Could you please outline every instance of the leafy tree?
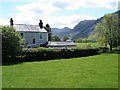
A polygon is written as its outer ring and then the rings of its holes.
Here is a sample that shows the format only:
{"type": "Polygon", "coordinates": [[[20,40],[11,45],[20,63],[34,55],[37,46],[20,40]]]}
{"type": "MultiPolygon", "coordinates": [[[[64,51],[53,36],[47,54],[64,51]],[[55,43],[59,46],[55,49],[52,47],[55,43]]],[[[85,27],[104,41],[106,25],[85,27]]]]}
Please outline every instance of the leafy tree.
{"type": "Polygon", "coordinates": [[[103,23],[98,23],[95,29],[96,29],[95,32],[95,36],[96,40],[100,43],[106,47],[107,47],[108,42],[106,41],[108,41],[107,38],[105,30],[103,26],[104,26],[103,23]],[[96,38],[96,37],[97,37],[98,38],[96,38]]]}
{"type": "Polygon", "coordinates": [[[52,36],[50,25],[48,24],[46,24],[45,29],[47,30],[48,34],[48,41],[51,41],[52,39],[51,34],[52,36]]]}
{"type": "Polygon", "coordinates": [[[119,41],[120,31],[118,25],[118,15],[116,14],[108,14],[106,15],[105,15],[101,23],[98,23],[95,29],[96,37],[97,35],[97,40],[100,41],[105,44],[106,47],[108,43],[109,47],[110,45],[110,51],[112,51],[112,48],[118,46],[118,44],[120,40],[119,41]]]}
{"type": "Polygon", "coordinates": [[[23,44],[24,46],[23,40],[19,33],[15,31],[15,29],[13,27],[9,26],[1,26],[0,29],[1,34],[0,32],[1,36],[2,34],[2,50],[3,60],[3,64],[5,62],[7,62],[5,61],[9,62],[11,61],[7,61],[10,57],[13,59],[15,58],[16,54],[17,54],[22,50],[23,44]]]}
{"type": "Polygon", "coordinates": [[[63,41],[65,41],[69,39],[69,37],[68,36],[64,36],[63,39],[63,41]]]}
{"type": "Polygon", "coordinates": [[[61,41],[60,37],[56,35],[52,36],[52,41],[61,41]]]}

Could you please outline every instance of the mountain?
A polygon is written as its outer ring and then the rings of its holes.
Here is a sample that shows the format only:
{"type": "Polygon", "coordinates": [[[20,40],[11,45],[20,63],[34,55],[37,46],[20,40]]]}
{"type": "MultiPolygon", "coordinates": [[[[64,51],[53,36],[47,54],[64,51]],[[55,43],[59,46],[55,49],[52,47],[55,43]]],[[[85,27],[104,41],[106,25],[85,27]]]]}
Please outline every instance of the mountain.
{"type": "MultiPolygon", "coordinates": [[[[100,19],[94,20],[85,20],[80,22],[72,29],[71,29],[67,27],[60,29],[56,28],[52,28],[52,33],[61,37],[65,36],[63,35],[67,35],[71,34],[72,38],[71,36],[72,40],[75,40],[79,38],[84,38],[88,37],[93,33],[94,29],[98,22],[99,24],[102,20],[104,16],[102,17],[98,18],[100,19]]],[[[118,15],[120,19],[120,10],[116,12],[113,12],[117,14],[118,14],[118,15]]]]}
{"type": "Polygon", "coordinates": [[[60,29],[58,28],[51,28],[52,34],[57,35],[62,38],[64,36],[70,33],[72,29],[68,28],[69,27],[65,27],[60,29]]]}
{"type": "MultiPolygon", "coordinates": [[[[73,40],[80,38],[84,38],[88,37],[92,34],[94,30],[96,25],[98,24],[96,23],[100,23],[102,20],[104,16],[96,20],[85,20],[78,23],[73,29],[71,33],[73,34],[72,39],[73,40]]],[[[113,12],[117,14],[118,14],[118,15],[120,19],[120,10],[116,12],[113,12]]]]}
{"type": "Polygon", "coordinates": [[[88,37],[92,32],[94,29],[97,23],[101,22],[101,21],[103,17],[96,20],[85,20],[80,22],[80,23],[77,24],[73,29],[71,33],[74,33],[73,37],[72,37],[73,40],[78,39],[78,38],[85,38],[85,37],[88,37]],[[77,33],[75,34],[75,33],[77,33]]]}

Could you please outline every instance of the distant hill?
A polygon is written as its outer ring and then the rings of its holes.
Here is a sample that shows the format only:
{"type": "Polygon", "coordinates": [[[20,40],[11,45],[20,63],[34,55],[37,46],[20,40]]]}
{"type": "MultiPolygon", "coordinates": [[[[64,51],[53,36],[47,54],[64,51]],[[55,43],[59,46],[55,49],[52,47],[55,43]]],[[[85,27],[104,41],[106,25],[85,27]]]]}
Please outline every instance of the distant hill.
{"type": "MultiPolygon", "coordinates": [[[[72,31],[74,31],[70,33],[74,34],[72,38],[74,40],[80,38],[84,38],[90,36],[93,31],[94,31],[96,24],[101,22],[104,16],[96,20],[88,20],[82,21],[75,26],[72,31]],[[75,35],[75,33],[76,33],[76,34],[75,35]]],[[[118,15],[120,19],[120,10],[116,12],[114,12],[118,14],[118,15]]]]}
{"type": "MultiPolygon", "coordinates": [[[[92,31],[93,32],[96,25],[96,24],[101,22],[103,18],[103,17],[98,18],[100,19],[94,20],[85,20],[80,22],[72,29],[71,29],[67,27],[63,28],[64,29],[52,28],[52,30],[53,34],[57,35],[61,37],[63,37],[65,35],[69,35],[70,32],[72,36],[73,41],[74,40],[80,38],[85,38],[91,35],[92,31]]],[[[120,10],[114,13],[117,13],[119,16],[120,19],[120,10]]]]}
{"type": "Polygon", "coordinates": [[[69,27],[65,27],[60,29],[58,28],[51,28],[52,34],[57,35],[62,38],[64,36],[70,33],[72,29],[68,28],[69,27]]]}
{"type": "Polygon", "coordinates": [[[75,26],[72,31],[74,31],[70,33],[77,33],[71,38],[74,40],[79,38],[83,38],[87,37],[91,34],[95,27],[97,23],[101,22],[103,17],[101,18],[100,18],[96,20],[86,20],[82,21],[75,26]]]}

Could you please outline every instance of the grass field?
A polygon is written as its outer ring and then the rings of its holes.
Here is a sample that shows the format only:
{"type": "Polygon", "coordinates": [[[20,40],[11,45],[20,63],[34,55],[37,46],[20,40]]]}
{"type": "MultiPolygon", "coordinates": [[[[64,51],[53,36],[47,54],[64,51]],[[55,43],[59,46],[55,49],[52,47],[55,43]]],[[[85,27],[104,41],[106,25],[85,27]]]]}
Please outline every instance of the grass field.
{"type": "Polygon", "coordinates": [[[67,59],[55,60],[47,61],[35,62],[31,62],[20,64],[9,66],[2,66],[3,74],[2,73],[3,84],[2,82],[3,88],[21,88],[19,87],[26,88],[117,88],[118,86],[118,55],[116,54],[103,54],[101,55],[93,56],[78,58],[67,59]]]}
{"type": "Polygon", "coordinates": [[[101,46],[99,43],[93,43],[90,42],[86,43],[76,43],[76,46],[79,48],[97,48],[101,46]]]}

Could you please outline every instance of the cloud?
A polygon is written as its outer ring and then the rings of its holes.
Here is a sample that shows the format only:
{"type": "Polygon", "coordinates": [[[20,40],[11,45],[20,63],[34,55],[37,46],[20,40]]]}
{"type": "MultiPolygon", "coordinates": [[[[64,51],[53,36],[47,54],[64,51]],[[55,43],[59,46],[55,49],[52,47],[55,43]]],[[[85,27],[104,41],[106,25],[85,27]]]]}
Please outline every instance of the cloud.
{"type": "MultiPolygon", "coordinates": [[[[78,23],[83,20],[87,20],[96,19],[96,17],[94,17],[86,15],[74,15],[73,12],[70,16],[64,15],[64,11],[62,15],[58,14],[60,15],[57,16],[52,13],[54,13],[58,12],[57,13],[61,10],[66,11],[70,11],[71,9],[74,13],[74,9],[75,10],[82,8],[96,8],[100,7],[108,9],[110,9],[117,8],[115,7],[119,4],[116,3],[119,1],[115,0],[35,0],[37,1],[27,3],[27,4],[22,5],[18,6],[15,7],[17,11],[19,11],[19,13],[17,13],[17,14],[13,16],[14,22],[14,23],[18,23],[33,24],[38,24],[40,19],[42,19],[44,24],[49,23],[51,27],[55,27],[59,28],[68,27],[72,28],[78,23]]],[[[4,25],[5,23],[9,24],[9,21],[7,20],[3,20],[5,19],[0,18],[0,20],[4,25]]]]}
{"type": "Polygon", "coordinates": [[[36,13],[43,14],[50,14],[56,11],[61,9],[70,10],[75,10],[81,8],[96,8],[100,7],[108,9],[111,9],[116,8],[117,4],[118,6],[118,0],[75,0],[77,1],[73,0],[39,0],[41,1],[31,2],[30,3],[19,6],[14,7],[19,11],[22,12],[35,11],[36,13]]]}
{"type": "Polygon", "coordinates": [[[50,24],[51,27],[53,28],[57,27],[55,28],[60,28],[67,27],[72,28],[78,23],[83,20],[87,20],[96,19],[95,17],[84,15],[75,15],[65,16],[67,15],[61,16],[57,16],[51,15],[53,16],[47,15],[41,16],[35,13],[31,14],[33,15],[28,15],[24,13],[20,14],[18,14],[14,19],[14,23],[18,24],[21,23],[25,24],[23,23],[28,24],[34,24],[38,25],[40,19],[43,21],[44,27],[47,23],[50,24]]]}
{"type": "Polygon", "coordinates": [[[0,25],[9,25],[9,20],[5,20],[4,18],[0,18],[0,25]]]}
{"type": "Polygon", "coordinates": [[[49,14],[54,12],[55,10],[56,12],[56,8],[50,4],[49,3],[38,1],[40,2],[34,2],[27,4],[25,4],[21,6],[16,6],[15,8],[20,12],[27,12],[31,11],[35,12],[39,14],[49,14]]]}
{"type": "MultiPolygon", "coordinates": [[[[22,12],[24,13],[20,13],[16,15],[13,19],[14,20],[14,24],[29,24],[38,25],[39,23],[40,18],[43,22],[44,27],[47,23],[50,24],[51,28],[61,28],[65,27],[74,28],[74,26],[78,24],[79,22],[83,20],[87,20],[96,19],[95,17],[84,15],[72,15],[68,16],[64,15],[63,16],[45,15],[42,16],[41,14],[41,16],[33,12],[24,12],[26,13],[22,12]]],[[[10,22],[8,19],[6,20],[2,18],[0,18],[0,25],[9,25],[9,21],[10,22]]]]}
{"type": "Polygon", "coordinates": [[[111,9],[116,8],[118,1],[119,0],[75,0],[77,1],[73,0],[55,0],[54,2],[53,0],[53,5],[57,7],[57,8],[69,10],[73,10],[78,9],[83,7],[84,8],[96,8],[100,7],[108,9],[111,9]]]}
{"type": "Polygon", "coordinates": [[[40,19],[42,19],[45,24],[48,23],[52,26],[50,27],[57,27],[62,28],[67,26],[68,27],[72,28],[78,23],[82,20],[89,19],[95,19],[94,17],[85,15],[70,15],[68,16],[64,15],[56,16],[53,14],[52,13],[58,10],[59,11],[60,9],[64,9],[65,8],[66,10],[78,8],[78,5],[76,5],[77,4],[79,3],[75,2],[75,4],[75,6],[73,2],[73,0],[61,0],[60,2],[55,0],[53,2],[53,0],[46,2],[44,0],[42,1],[34,2],[22,5],[23,6],[18,6],[14,7],[20,12],[16,15],[12,17],[14,17],[14,23],[18,23],[33,24],[38,24],[40,19]],[[72,6],[73,4],[74,6],[72,6]],[[75,8],[72,8],[73,7],[75,8]]]}
{"type": "Polygon", "coordinates": [[[118,3],[118,10],[120,10],[120,0],[118,3]]]}

